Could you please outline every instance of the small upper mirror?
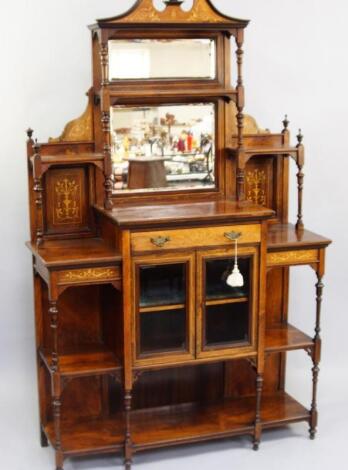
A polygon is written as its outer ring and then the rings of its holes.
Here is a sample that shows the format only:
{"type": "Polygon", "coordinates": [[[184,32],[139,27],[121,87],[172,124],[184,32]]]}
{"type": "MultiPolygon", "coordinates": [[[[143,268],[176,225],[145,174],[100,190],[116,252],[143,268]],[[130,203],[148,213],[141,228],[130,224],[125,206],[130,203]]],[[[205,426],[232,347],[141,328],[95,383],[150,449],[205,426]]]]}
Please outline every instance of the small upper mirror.
{"type": "Polygon", "coordinates": [[[110,80],[171,79],[202,79],[211,80],[216,77],[216,63],[215,40],[196,38],[198,39],[163,39],[155,40],[145,39],[113,40],[109,41],[109,76],[110,80]]]}

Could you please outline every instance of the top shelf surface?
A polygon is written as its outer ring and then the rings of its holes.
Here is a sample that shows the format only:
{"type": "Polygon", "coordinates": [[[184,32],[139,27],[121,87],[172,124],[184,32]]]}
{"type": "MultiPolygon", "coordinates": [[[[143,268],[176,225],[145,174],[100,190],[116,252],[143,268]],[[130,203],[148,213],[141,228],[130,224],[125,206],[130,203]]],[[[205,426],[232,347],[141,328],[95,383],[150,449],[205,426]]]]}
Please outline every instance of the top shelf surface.
{"type": "Polygon", "coordinates": [[[269,226],[267,243],[268,251],[276,251],[284,249],[298,249],[327,247],[332,241],[327,238],[304,229],[304,230],[297,231],[295,226],[292,224],[275,224],[269,226]]]}
{"type": "Polygon", "coordinates": [[[84,239],[62,240],[46,241],[42,247],[37,248],[35,244],[28,242],[27,245],[34,255],[41,260],[45,266],[54,268],[57,267],[81,265],[92,265],[104,263],[115,263],[119,264],[121,261],[121,255],[113,248],[107,245],[102,239],[96,238],[88,238],[84,239]]]}
{"type": "Polygon", "coordinates": [[[111,211],[107,211],[98,206],[96,209],[119,226],[127,228],[143,226],[154,226],[162,224],[169,225],[211,223],[233,223],[237,221],[241,222],[249,220],[258,220],[271,218],[274,214],[272,210],[247,202],[238,202],[230,200],[217,200],[219,201],[180,203],[168,203],[152,205],[138,205],[136,206],[124,205],[116,207],[111,211]]]}

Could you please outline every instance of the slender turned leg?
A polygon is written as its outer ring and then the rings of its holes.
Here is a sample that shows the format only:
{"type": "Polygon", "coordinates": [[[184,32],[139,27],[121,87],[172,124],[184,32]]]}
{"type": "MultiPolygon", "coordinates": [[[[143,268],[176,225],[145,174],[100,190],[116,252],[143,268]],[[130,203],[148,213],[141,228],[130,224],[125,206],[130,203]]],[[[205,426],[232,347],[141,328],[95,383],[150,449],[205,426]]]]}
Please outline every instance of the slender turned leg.
{"type": "Polygon", "coordinates": [[[61,419],[61,404],[60,397],[54,397],[52,405],[53,405],[54,428],[55,432],[55,439],[56,461],[56,470],[63,470],[64,457],[61,446],[61,428],[60,423],[61,419]]]}
{"type": "Polygon", "coordinates": [[[322,277],[318,275],[318,282],[316,285],[316,322],[314,344],[313,352],[312,356],[313,364],[312,372],[313,376],[313,384],[312,401],[311,408],[310,431],[309,429],[311,439],[314,440],[317,432],[318,417],[317,402],[318,379],[319,375],[319,367],[321,351],[321,339],[320,335],[321,329],[321,308],[323,291],[324,285],[322,282],[322,277]]]}
{"type": "Polygon", "coordinates": [[[53,372],[57,371],[59,367],[58,346],[58,316],[57,301],[49,301],[49,312],[51,320],[50,326],[52,330],[52,334],[53,340],[51,356],[51,368],[53,372]]]}
{"type": "Polygon", "coordinates": [[[261,421],[261,404],[263,384],[263,375],[261,374],[257,374],[256,383],[256,410],[255,429],[253,445],[253,450],[257,451],[259,448],[260,443],[261,439],[262,428],[261,421]]]}
{"type": "Polygon", "coordinates": [[[125,446],[125,470],[131,470],[132,461],[133,453],[133,448],[131,436],[131,422],[130,418],[132,401],[132,392],[126,390],[124,400],[125,411],[126,423],[125,446]]]}

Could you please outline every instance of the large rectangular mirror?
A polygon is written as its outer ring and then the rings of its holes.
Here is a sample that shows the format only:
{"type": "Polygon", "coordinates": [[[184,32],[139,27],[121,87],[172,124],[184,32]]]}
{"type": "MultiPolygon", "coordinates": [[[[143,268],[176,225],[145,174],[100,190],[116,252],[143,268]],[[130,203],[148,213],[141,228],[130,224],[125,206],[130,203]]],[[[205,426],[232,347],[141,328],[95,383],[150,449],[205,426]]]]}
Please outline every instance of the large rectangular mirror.
{"type": "Polygon", "coordinates": [[[183,104],[151,106],[114,106],[111,110],[111,120],[114,191],[119,192],[144,192],[166,190],[164,191],[215,188],[215,105],[211,103],[199,103],[197,104],[183,104]]]}
{"type": "Polygon", "coordinates": [[[208,39],[164,39],[160,40],[140,39],[131,39],[129,40],[113,40],[109,41],[109,79],[113,81],[123,79],[129,79],[133,80],[140,79],[214,79],[216,75],[216,64],[215,41],[208,39]]]}

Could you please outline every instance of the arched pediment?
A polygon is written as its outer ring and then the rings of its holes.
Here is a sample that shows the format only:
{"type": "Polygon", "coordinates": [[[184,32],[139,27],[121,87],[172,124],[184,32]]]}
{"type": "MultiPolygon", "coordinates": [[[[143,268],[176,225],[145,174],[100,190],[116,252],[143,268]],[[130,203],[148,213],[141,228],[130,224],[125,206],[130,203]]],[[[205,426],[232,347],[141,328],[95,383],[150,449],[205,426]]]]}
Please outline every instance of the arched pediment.
{"type": "Polygon", "coordinates": [[[210,0],[194,0],[192,8],[186,11],[182,8],[180,0],[176,0],[164,2],[166,6],[163,11],[157,10],[154,5],[153,0],[137,0],[133,7],[124,14],[110,18],[98,20],[98,24],[108,24],[151,23],[155,24],[164,23],[174,23],[223,24],[234,26],[246,26],[249,21],[229,17],[219,12],[210,0]]]}

